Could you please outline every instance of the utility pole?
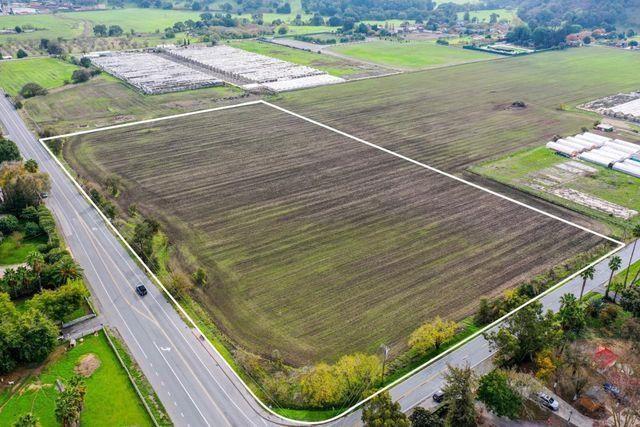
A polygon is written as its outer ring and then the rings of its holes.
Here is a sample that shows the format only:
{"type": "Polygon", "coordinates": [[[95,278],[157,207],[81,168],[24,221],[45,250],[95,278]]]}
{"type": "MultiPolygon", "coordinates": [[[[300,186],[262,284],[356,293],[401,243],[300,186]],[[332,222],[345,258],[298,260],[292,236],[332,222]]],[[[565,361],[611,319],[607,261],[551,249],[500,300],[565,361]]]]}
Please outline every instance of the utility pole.
{"type": "Polygon", "coordinates": [[[382,367],[382,383],[384,383],[385,370],[385,366],[388,356],[390,350],[388,346],[384,344],[382,344],[379,346],[383,356],[382,367]]]}

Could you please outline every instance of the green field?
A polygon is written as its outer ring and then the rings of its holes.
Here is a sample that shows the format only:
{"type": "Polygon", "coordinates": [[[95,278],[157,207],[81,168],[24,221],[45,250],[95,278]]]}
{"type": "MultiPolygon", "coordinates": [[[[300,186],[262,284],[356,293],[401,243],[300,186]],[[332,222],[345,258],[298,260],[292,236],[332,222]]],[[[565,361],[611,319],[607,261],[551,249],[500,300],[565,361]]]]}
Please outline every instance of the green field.
{"type": "Polygon", "coordinates": [[[302,65],[307,65],[325,71],[330,74],[341,77],[345,77],[353,75],[361,74],[366,71],[356,63],[350,61],[324,54],[319,54],[278,45],[250,40],[232,41],[228,42],[229,45],[249,51],[273,57],[302,65]]]}
{"type": "MultiPolygon", "coordinates": [[[[113,9],[79,12],[74,12],[40,15],[0,16],[0,29],[12,29],[16,26],[31,25],[35,27],[37,31],[8,35],[0,35],[0,43],[9,39],[20,40],[61,37],[65,39],[87,35],[93,35],[92,26],[97,24],[114,25],[120,25],[126,33],[132,29],[139,33],[152,33],[158,30],[162,33],[166,27],[172,27],[174,23],[190,19],[196,21],[200,20],[200,14],[205,11],[175,10],[167,10],[151,8],[142,8],[128,7],[124,9],[113,9]]],[[[278,19],[287,22],[291,21],[300,11],[292,10],[292,14],[281,14],[267,13],[262,16],[266,24],[278,19]]],[[[329,27],[290,26],[290,33],[297,34],[311,32],[326,31],[329,27]]],[[[243,18],[251,20],[251,14],[232,15],[237,18],[243,18]]],[[[312,16],[302,13],[302,19],[307,20],[312,16]]],[[[294,2],[291,7],[296,7],[294,2]]]]}
{"type": "Polygon", "coordinates": [[[303,26],[287,25],[288,30],[287,35],[301,35],[308,34],[321,33],[331,31],[335,31],[336,27],[320,26],[303,26]]]}
{"type": "Polygon", "coordinates": [[[66,62],[52,58],[35,58],[29,59],[6,61],[0,62],[0,87],[5,91],[11,95],[17,95],[22,86],[27,83],[33,82],[38,84],[45,88],[50,89],[63,86],[65,80],[70,81],[72,74],[78,67],[66,62]]]}
{"type": "Polygon", "coordinates": [[[497,58],[496,55],[453,47],[439,45],[434,41],[378,41],[362,43],[340,45],[330,48],[334,52],[361,60],[387,66],[405,69],[421,69],[445,65],[457,64],[466,62],[487,60],[497,58]]]}
{"type": "Polygon", "coordinates": [[[239,89],[225,86],[150,96],[142,94],[119,80],[106,74],[103,74],[82,85],[70,85],[59,91],[40,97],[31,98],[24,102],[24,111],[42,127],[52,129],[57,133],[91,127],[99,127],[114,123],[181,113],[185,111],[209,108],[219,105],[223,98],[238,98],[244,93],[239,89]]]}
{"type": "Polygon", "coordinates": [[[35,373],[12,391],[4,390],[0,396],[0,425],[9,426],[21,415],[31,412],[38,418],[42,427],[60,426],[55,417],[55,400],[56,396],[55,381],[59,379],[65,381],[73,376],[75,368],[84,355],[93,354],[100,360],[100,366],[85,381],[87,389],[84,408],[81,417],[81,426],[151,426],[152,422],[135,392],[125,372],[121,366],[102,332],[97,336],[88,336],[73,349],[54,352],[40,373],[35,373]]]}
{"type": "Polygon", "coordinates": [[[173,26],[174,23],[191,19],[198,22],[201,12],[197,12],[178,10],[167,10],[148,8],[127,8],[122,9],[98,11],[78,12],[68,13],[72,18],[90,22],[93,24],[120,25],[126,33],[133,28],[136,32],[147,33],[151,33],[157,30],[163,32],[165,28],[173,26]]]}
{"type": "MultiPolygon", "coordinates": [[[[217,283],[197,296],[226,334],[246,348],[268,355],[276,347],[290,361],[302,363],[356,350],[373,350],[382,340],[402,347],[407,333],[421,321],[439,311],[415,295],[429,296],[428,287],[458,289],[469,283],[504,284],[532,277],[529,270],[510,271],[514,276],[486,279],[489,272],[510,272],[506,266],[496,264],[504,254],[490,262],[480,257],[497,244],[509,254],[514,247],[523,252],[515,268],[531,268],[526,256],[544,256],[549,265],[594,243],[585,240],[576,245],[570,238],[576,233],[560,229],[546,230],[536,218],[524,225],[522,211],[510,211],[511,218],[498,217],[495,205],[472,192],[452,190],[435,178],[423,185],[420,176],[407,180],[402,167],[389,171],[390,161],[376,167],[374,154],[363,155],[371,163],[352,171],[363,174],[342,178],[343,169],[313,166],[348,158],[343,150],[356,148],[332,135],[267,110],[243,112],[229,109],[223,114],[164,123],[143,132],[99,133],[67,146],[66,156],[82,175],[101,182],[108,173],[118,173],[130,190],[117,201],[124,207],[135,202],[143,212],[163,221],[171,240],[190,262],[205,266],[217,283]],[[419,190],[447,194],[446,198],[425,197],[432,201],[428,211],[403,199],[419,190]],[[333,205],[318,197],[327,193],[353,202],[335,202],[336,221],[313,210],[333,205]],[[375,209],[401,206],[411,211],[396,212],[388,218],[402,218],[402,224],[378,223],[387,217],[375,209]],[[367,266],[374,258],[388,260],[378,278],[363,273],[376,271],[367,266]],[[322,156],[311,159],[305,141],[322,141],[322,156]],[[474,235],[466,221],[475,218],[490,230],[474,235]],[[304,170],[334,172],[325,184],[321,176],[305,178],[304,170]],[[370,229],[350,225],[363,222],[385,232],[369,236],[370,229]],[[410,278],[394,270],[414,261],[410,278]],[[366,306],[375,316],[357,316],[352,309],[366,306]],[[165,158],[181,159],[170,168],[157,168],[165,158]],[[338,206],[345,206],[358,220],[344,222],[344,213],[338,206]],[[343,324],[353,325],[354,334],[335,334],[343,324]],[[354,203],[370,193],[377,201],[371,205],[354,203]],[[393,262],[401,246],[409,251],[400,263],[393,262]],[[488,216],[469,214],[469,210],[481,207],[488,210],[488,216]],[[291,170],[286,160],[302,162],[307,166],[291,170]],[[267,161],[262,140],[269,140],[271,158],[267,161]],[[451,256],[466,260],[464,265],[450,266],[451,256]],[[286,156],[277,152],[283,140],[290,151],[286,156]],[[385,184],[375,178],[370,170],[385,175],[385,184]],[[393,187],[399,201],[386,199],[393,187]],[[417,218],[432,218],[435,222],[421,225],[417,218]],[[177,138],[191,143],[178,145],[167,143],[177,138]],[[349,282],[348,299],[339,286],[349,282]],[[254,172],[246,162],[265,166],[254,172]],[[286,186],[277,179],[283,173],[288,176],[286,186]],[[276,198],[286,188],[292,197],[276,198]],[[365,252],[372,258],[358,262],[358,257],[365,252]],[[483,281],[474,280],[472,274],[483,274],[483,281]],[[446,230],[446,237],[428,238],[446,230]],[[311,182],[314,190],[300,191],[311,182]],[[348,181],[362,185],[344,188],[348,181]],[[340,155],[334,156],[335,147],[342,147],[340,155]],[[546,235],[554,240],[546,248],[546,235]],[[262,158],[251,163],[251,154],[262,158]],[[256,187],[265,199],[256,198],[256,187]],[[429,280],[418,276],[429,271],[429,280]]],[[[571,108],[593,98],[637,87],[640,58],[631,51],[591,48],[544,53],[500,61],[487,61],[282,94],[274,101],[297,112],[449,172],[462,173],[470,166],[543,144],[555,134],[568,135],[593,122],[593,116],[571,108]],[[527,108],[510,108],[515,100],[525,101],[527,108]]],[[[95,115],[94,108],[79,108],[74,101],[50,95],[34,101],[40,108],[45,100],[51,106],[34,114],[36,121],[54,124],[58,118],[95,115]]],[[[546,205],[544,209],[606,232],[608,227],[580,214],[546,205]]],[[[166,105],[140,110],[127,103],[132,120],[168,113],[166,105]]],[[[447,304],[449,314],[462,317],[474,308],[461,300],[447,304]]],[[[101,82],[111,92],[113,81],[106,79],[101,82]]],[[[102,121],[114,120],[112,115],[101,114],[102,121]]],[[[539,201],[520,195],[535,205],[539,201]]]]}
{"type": "MultiPolygon", "coordinates": [[[[547,171],[554,176],[560,175],[552,169],[548,169],[555,165],[564,164],[570,160],[560,156],[543,146],[529,150],[525,150],[503,158],[476,166],[472,168],[474,172],[494,180],[532,193],[556,203],[561,204],[599,219],[624,226],[624,220],[611,217],[607,214],[558,197],[535,187],[536,178],[547,171]]],[[[585,176],[576,176],[566,183],[553,186],[575,190],[633,210],[640,211],[640,179],[632,176],[586,162],[585,165],[597,170],[596,174],[585,176]]],[[[546,183],[549,179],[545,178],[546,183]]]]}
{"type": "Polygon", "coordinates": [[[33,25],[38,31],[17,34],[0,36],[0,41],[11,38],[15,40],[26,39],[53,38],[61,37],[66,39],[81,36],[86,29],[87,35],[93,35],[92,26],[97,24],[114,25],[120,25],[126,33],[133,28],[136,32],[151,33],[157,30],[162,32],[166,27],[170,27],[176,22],[191,19],[195,21],[200,20],[199,15],[203,12],[194,12],[190,11],[132,8],[119,9],[81,12],[74,12],[40,15],[0,16],[0,28],[12,28],[18,25],[33,25]],[[84,29],[86,23],[89,27],[84,29]]]}
{"type": "MultiPolygon", "coordinates": [[[[504,9],[491,9],[487,10],[469,11],[470,19],[477,18],[479,22],[489,22],[490,20],[491,14],[495,13],[499,15],[498,21],[507,20],[505,21],[510,22],[517,18],[516,12],[514,10],[504,9]]],[[[463,19],[464,15],[464,12],[458,12],[458,19],[463,19]]]]}
{"type": "Polygon", "coordinates": [[[0,35],[0,43],[6,42],[10,40],[24,40],[46,38],[54,39],[58,37],[69,38],[80,36],[85,29],[83,22],[75,18],[72,13],[67,14],[22,15],[16,16],[13,15],[0,16],[0,29],[12,29],[16,26],[32,25],[37,31],[8,35],[0,35]]]}

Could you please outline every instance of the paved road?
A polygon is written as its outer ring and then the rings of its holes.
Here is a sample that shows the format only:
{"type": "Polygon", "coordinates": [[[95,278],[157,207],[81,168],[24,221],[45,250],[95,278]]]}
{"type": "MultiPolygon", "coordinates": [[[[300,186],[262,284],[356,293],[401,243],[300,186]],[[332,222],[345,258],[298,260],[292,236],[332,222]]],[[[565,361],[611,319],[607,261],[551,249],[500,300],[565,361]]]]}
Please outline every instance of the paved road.
{"type": "MultiPolygon", "coordinates": [[[[441,388],[444,382],[442,374],[446,369],[447,364],[459,366],[468,365],[483,373],[487,368],[487,362],[491,357],[491,351],[487,342],[483,337],[479,336],[470,341],[463,346],[436,362],[420,371],[405,381],[392,388],[391,393],[393,399],[400,402],[404,411],[409,411],[417,406],[430,408],[435,406],[431,398],[434,392],[441,388]]],[[[583,279],[576,277],[563,286],[544,296],[541,300],[545,309],[558,310],[560,306],[560,297],[569,292],[579,295],[583,279]]],[[[610,273],[607,258],[596,265],[594,279],[588,282],[585,288],[585,293],[602,287],[603,283],[607,283],[610,273]]],[[[632,243],[621,250],[618,254],[623,260],[623,266],[626,266],[631,255],[632,243]]],[[[345,419],[343,423],[349,425],[356,425],[360,415],[359,410],[345,419]]],[[[640,250],[636,250],[633,258],[634,262],[640,260],[640,250]]]]}
{"type": "MultiPolygon", "coordinates": [[[[51,175],[53,187],[47,203],[56,216],[67,244],[84,270],[88,284],[106,323],[117,328],[163,403],[176,425],[207,426],[233,425],[238,426],[287,424],[261,408],[222,361],[185,323],[129,255],[98,214],[29,131],[5,97],[0,92],[0,118],[8,132],[8,136],[16,142],[25,157],[37,160],[43,170],[51,175]],[[150,293],[141,299],[133,292],[137,283],[145,283],[150,293]]],[[[486,370],[491,353],[487,343],[482,337],[478,337],[391,389],[392,395],[407,412],[418,405],[430,407],[430,396],[443,384],[442,374],[447,364],[467,365],[486,370]]],[[[560,296],[567,292],[579,293],[581,280],[577,278],[543,298],[544,307],[557,310],[560,296]]],[[[608,279],[607,260],[598,264],[594,280],[589,283],[585,292],[596,288],[608,279]]],[[[358,425],[361,412],[357,411],[331,424],[338,425],[358,425]]],[[[630,247],[626,247],[620,254],[626,262],[630,254],[630,247]]],[[[640,260],[640,250],[633,259],[640,260]]]]}
{"type": "Polygon", "coordinates": [[[36,159],[42,170],[51,176],[52,188],[47,203],[54,214],[69,248],[82,267],[93,296],[106,323],[118,330],[163,403],[174,423],[183,426],[239,426],[266,425],[270,416],[262,410],[212,350],[197,337],[133,260],[96,211],[81,195],[71,181],[30,132],[4,95],[0,92],[0,116],[9,138],[16,142],[24,157],[36,159]],[[139,283],[144,283],[149,291],[147,296],[139,298],[133,288],[139,283]]]}

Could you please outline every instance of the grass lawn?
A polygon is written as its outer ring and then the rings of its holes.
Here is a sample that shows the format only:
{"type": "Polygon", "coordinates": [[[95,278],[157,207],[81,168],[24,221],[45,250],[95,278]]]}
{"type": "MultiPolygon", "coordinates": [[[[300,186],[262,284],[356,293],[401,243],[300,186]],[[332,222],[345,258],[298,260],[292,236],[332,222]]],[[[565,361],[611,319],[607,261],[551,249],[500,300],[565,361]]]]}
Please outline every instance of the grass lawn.
{"type": "Polygon", "coordinates": [[[4,61],[0,61],[0,87],[8,93],[12,95],[16,95],[24,84],[31,82],[37,83],[43,87],[49,89],[55,88],[63,85],[65,80],[70,80],[72,74],[78,67],[66,62],[52,58],[35,58],[31,59],[4,61]]]}
{"type": "Polygon", "coordinates": [[[235,47],[298,64],[313,67],[319,69],[336,76],[342,77],[363,72],[356,65],[340,58],[333,57],[329,55],[314,53],[269,43],[260,42],[251,40],[245,40],[241,41],[230,41],[228,44],[235,47]]]}
{"type": "Polygon", "coordinates": [[[299,35],[319,33],[335,31],[338,27],[319,26],[303,26],[287,25],[288,30],[287,35],[299,35]]]}
{"type": "Polygon", "coordinates": [[[242,90],[229,86],[225,86],[156,95],[144,95],[114,77],[103,74],[81,85],[70,85],[59,91],[47,95],[26,100],[24,110],[41,126],[53,129],[57,133],[70,130],[103,126],[110,124],[180,113],[187,111],[209,108],[220,105],[221,98],[234,98],[243,95],[242,90]]]}
{"type": "Polygon", "coordinates": [[[544,146],[540,146],[533,149],[520,151],[495,161],[483,164],[473,168],[473,170],[497,180],[501,182],[512,182],[523,178],[528,174],[561,163],[566,162],[568,159],[555,154],[555,153],[544,146]]]}
{"type": "Polygon", "coordinates": [[[79,36],[83,33],[84,25],[80,20],[74,18],[73,13],[62,13],[60,14],[22,15],[12,15],[0,16],[0,29],[12,29],[16,26],[21,26],[30,25],[36,28],[36,31],[30,32],[23,32],[19,34],[0,35],[0,44],[9,40],[27,40],[45,38],[49,38],[53,39],[60,37],[66,39],[79,36]]]}
{"type": "Polygon", "coordinates": [[[18,25],[33,25],[37,30],[33,32],[24,32],[19,34],[5,35],[0,36],[0,41],[9,39],[18,40],[61,37],[65,39],[81,36],[85,28],[85,23],[89,26],[88,33],[93,37],[92,26],[97,24],[114,25],[120,25],[126,33],[133,28],[136,32],[151,33],[157,30],[163,32],[165,28],[173,26],[176,22],[191,19],[195,21],[199,20],[201,12],[178,10],[167,10],[148,8],[126,8],[124,9],[112,9],[96,11],[60,13],[54,14],[11,16],[0,16],[0,28],[13,28],[18,25]]]}
{"type": "MultiPolygon", "coordinates": [[[[487,10],[470,11],[469,14],[471,19],[476,18],[481,22],[490,22],[491,14],[495,13],[499,15],[498,21],[506,20],[507,22],[511,22],[516,16],[515,10],[503,9],[491,9],[487,10]]],[[[464,15],[464,12],[458,12],[458,19],[463,19],[464,15]]]]}
{"type": "MultiPolygon", "coordinates": [[[[569,159],[557,155],[543,145],[534,149],[521,151],[503,158],[470,168],[473,172],[514,187],[524,189],[548,200],[570,207],[600,219],[610,221],[614,224],[624,226],[625,221],[611,217],[606,214],[557,197],[544,191],[540,191],[528,184],[532,181],[532,175],[551,166],[569,161],[569,159]]],[[[575,178],[571,181],[562,185],[562,187],[579,191],[636,211],[640,211],[640,179],[617,171],[586,162],[583,163],[597,170],[596,175],[583,176],[575,178]]]]}
{"type": "Polygon", "coordinates": [[[163,32],[165,28],[173,26],[176,22],[183,21],[190,19],[196,21],[200,20],[200,15],[202,11],[167,10],[150,8],[126,8],[121,9],[98,11],[74,12],[67,14],[76,19],[89,21],[93,24],[120,25],[125,32],[132,30],[143,33],[151,33],[157,30],[163,32]]]}
{"type": "Polygon", "coordinates": [[[448,46],[437,45],[434,40],[424,41],[380,41],[340,45],[329,48],[335,52],[358,59],[383,65],[405,69],[420,69],[444,65],[458,64],[464,62],[495,59],[496,55],[448,46]]]}
{"type": "Polygon", "coordinates": [[[0,425],[10,426],[19,416],[31,411],[39,420],[42,427],[53,427],[59,425],[55,418],[55,400],[58,393],[54,386],[57,379],[65,381],[74,376],[74,369],[84,355],[93,354],[100,360],[100,366],[85,381],[87,389],[84,409],[81,415],[81,426],[151,426],[152,422],[135,392],[125,372],[122,368],[102,332],[95,336],[88,336],[74,348],[63,352],[56,351],[51,359],[47,361],[42,371],[27,380],[12,394],[5,391],[0,399],[3,403],[0,412],[0,425]]]}
{"type": "MultiPolygon", "coordinates": [[[[623,270],[616,274],[615,280],[619,282],[623,282],[625,277],[627,274],[627,270],[629,270],[629,275],[628,273],[627,279],[630,283],[633,279],[640,270],[640,261],[636,261],[638,262],[633,263],[630,268],[627,268],[627,264],[622,265],[623,270]]],[[[640,244],[637,244],[636,251],[640,251],[640,244]]],[[[640,274],[638,277],[640,278],[640,274]]]]}
{"type": "Polygon", "coordinates": [[[0,243],[0,265],[8,265],[17,264],[25,262],[28,255],[32,252],[37,251],[38,246],[47,243],[47,237],[45,236],[27,239],[19,238],[17,234],[16,234],[5,237],[0,243]]]}

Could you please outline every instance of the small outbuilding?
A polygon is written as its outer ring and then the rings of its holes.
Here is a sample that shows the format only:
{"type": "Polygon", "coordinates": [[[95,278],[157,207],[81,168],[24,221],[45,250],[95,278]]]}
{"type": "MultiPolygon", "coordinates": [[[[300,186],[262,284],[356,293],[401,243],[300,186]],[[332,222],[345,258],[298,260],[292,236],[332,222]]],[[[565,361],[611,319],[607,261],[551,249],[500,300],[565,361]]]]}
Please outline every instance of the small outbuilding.
{"type": "Polygon", "coordinates": [[[604,132],[613,132],[614,128],[613,125],[601,123],[603,124],[598,124],[596,127],[597,130],[604,132]]]}
{"type": "Polygon", "coordinates": [[[608,348],[599,345],[594,355],[593,360],[596,365],[597,369],[601,373],[612,367],[616,364],[618,357],[619,356],[608,348]]]}

